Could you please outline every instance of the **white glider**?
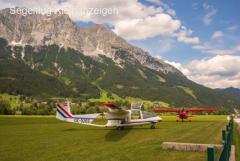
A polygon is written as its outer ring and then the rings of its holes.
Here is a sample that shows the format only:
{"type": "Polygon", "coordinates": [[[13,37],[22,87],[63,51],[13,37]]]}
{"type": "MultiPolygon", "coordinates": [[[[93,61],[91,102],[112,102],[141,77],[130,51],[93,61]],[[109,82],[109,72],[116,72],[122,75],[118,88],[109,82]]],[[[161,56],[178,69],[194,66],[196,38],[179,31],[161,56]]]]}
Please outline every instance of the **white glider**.
{"type": "Polygon", "coordinates": [[[154,113],[149,112],[141,110],[142,106],[142,104],[137,108],[133,108],[132,105],[130,110],[124,110],[116,106],[109,102],[107,103],[103,103],[104,106],[108,107],[108,111],[103,114],[106,116],[107,122],[105,125],[93,124],[93,120],[97,118],[98,116],[102,114],[102,113],[88,114],[76,115],[72,115],[71,110],[70,112],[70,107],[69,103],[65,103],[64,106],[58,103],[56,105],[57,109],[56,116],[57,119],[68,122],[81,124],[94,126],[103,127],[115,127],[118,129],[122,129],[125,127],[132,126],[145,125],[150,124],[152,129],[156,128],[155,127],[155,124],[161,121],[162,121],[162,119],[154,113]],[[137,116],[138,118],[135,117],[137,116]]]}

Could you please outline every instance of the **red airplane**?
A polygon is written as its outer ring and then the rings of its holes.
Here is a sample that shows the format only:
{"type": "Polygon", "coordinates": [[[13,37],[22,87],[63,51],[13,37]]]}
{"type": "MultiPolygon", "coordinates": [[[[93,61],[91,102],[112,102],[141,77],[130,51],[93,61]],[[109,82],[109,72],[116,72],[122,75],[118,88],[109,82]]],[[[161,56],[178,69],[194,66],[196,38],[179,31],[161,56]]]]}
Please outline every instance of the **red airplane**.
{"type": "Polygon", "coordinates": [[[176,112],[178,116],[178,119],[176,120],[178,123],[179,119],[180,119],[183,123],[184,119],[188,119],[189,122],[193,121],[192,120],[187,118],[191,117],[191,115],[189,115],[190,113],[197,112],[211,111],[215,111],[219,109],[217,108],[168,108],[170,109],[162,108],[156,108],[154,109],[153,110],[153,111],[158,113],[165,112],[176,112]]]}

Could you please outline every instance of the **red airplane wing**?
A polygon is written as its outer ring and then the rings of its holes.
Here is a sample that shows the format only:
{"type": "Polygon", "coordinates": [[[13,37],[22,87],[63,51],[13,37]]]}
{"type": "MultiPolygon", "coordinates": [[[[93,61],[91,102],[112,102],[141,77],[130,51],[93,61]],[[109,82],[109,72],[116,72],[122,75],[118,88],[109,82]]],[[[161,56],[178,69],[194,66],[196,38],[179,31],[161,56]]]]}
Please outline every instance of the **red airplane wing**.
{"type": "Polygon", "coordinates": [[[210,111],[216,111],[220,108],[186,108],[186,110],[185,108],[186,112],[197,112],[210,111]]]}
{"type": "MultiPolygon", "coordinates": [[[[219,109],[217,108],[185,108],[184,107],[184,111],[189,112],[196,112],[211,111],[215,111],[219,109]]],[[[170,109],[162,108],[156,108],[152,110],[155,112],[181,112],[183,109],[179,108],[168,108],[170,109]]]]}
{"type": "Polygon", "coordinates": [[[111,102],[106,102],[101,104],[103,105],[113,109],[121,109],[119,107],[115,105],[111,102]]]}
{"type": "Polygon", "coordinates": [[[156,108],[152,110],[155,112],[160,112],[158,113],[163,112],[180,112],[181,110],[182,109],[170,108],[169,109],[163,108],[156,108]]]}

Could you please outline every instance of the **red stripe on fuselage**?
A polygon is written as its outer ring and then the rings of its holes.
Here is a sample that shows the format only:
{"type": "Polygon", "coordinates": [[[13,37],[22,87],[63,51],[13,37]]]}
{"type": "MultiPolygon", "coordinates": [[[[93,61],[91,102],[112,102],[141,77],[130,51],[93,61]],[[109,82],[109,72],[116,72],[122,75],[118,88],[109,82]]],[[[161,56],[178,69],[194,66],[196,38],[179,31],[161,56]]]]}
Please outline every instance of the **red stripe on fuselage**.
{"type": "Polygon", "coordinates": [[[60,110],[61,108],[61,112],[62,110],[68,117],[72,118],[72,115],[71,115],[60,106],[60,104],[57,104],[57,106],[60,110]]]}

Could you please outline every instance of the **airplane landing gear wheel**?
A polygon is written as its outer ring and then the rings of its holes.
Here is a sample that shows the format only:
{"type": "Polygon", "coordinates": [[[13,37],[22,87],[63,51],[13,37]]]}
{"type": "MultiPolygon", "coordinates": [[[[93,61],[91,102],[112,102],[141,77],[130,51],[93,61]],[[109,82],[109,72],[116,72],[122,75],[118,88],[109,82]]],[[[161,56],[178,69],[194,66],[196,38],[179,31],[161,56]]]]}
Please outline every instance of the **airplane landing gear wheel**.
{"type": "Polygon", "coordinates": [[[118,130],[124,130],[124,127],[122,126],[115,128],[118,130]]]}
{"type": "Polygon", "coordinates": [[[154,124],[152,125],[151,126],[151,127],[149,128],[154,129],[156,128],[154,124]]]}

